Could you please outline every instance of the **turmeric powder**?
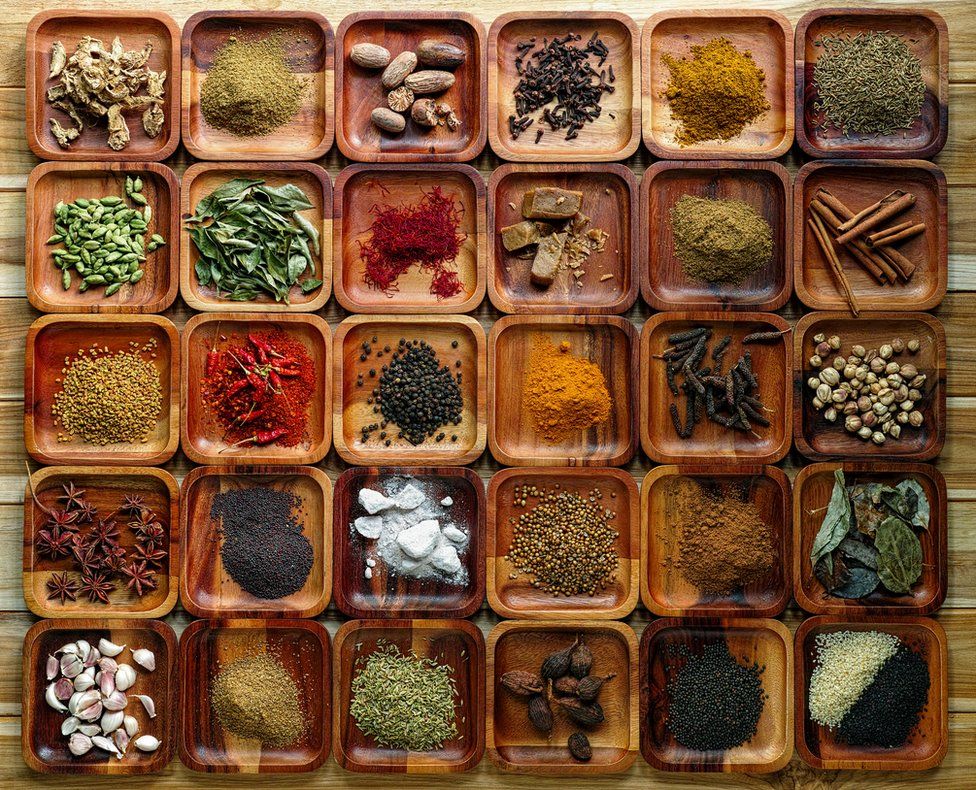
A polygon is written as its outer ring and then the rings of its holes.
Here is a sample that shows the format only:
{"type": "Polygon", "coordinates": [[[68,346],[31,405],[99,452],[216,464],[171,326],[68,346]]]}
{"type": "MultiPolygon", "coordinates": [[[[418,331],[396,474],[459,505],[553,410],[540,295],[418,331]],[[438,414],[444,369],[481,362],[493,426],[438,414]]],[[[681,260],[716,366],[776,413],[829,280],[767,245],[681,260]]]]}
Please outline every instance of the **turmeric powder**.
{"type": "Polygon", "coordinates": [[[596,364],[569,353],[570,344],[564,341],[557,347],[549,339],[537,338],[533,345],[523,386],[523,402],[533,420],[536,430],[546,442],[555,444],[575,434],[606,421],[610,416],[611,400],[603,374],[596,364]]]}

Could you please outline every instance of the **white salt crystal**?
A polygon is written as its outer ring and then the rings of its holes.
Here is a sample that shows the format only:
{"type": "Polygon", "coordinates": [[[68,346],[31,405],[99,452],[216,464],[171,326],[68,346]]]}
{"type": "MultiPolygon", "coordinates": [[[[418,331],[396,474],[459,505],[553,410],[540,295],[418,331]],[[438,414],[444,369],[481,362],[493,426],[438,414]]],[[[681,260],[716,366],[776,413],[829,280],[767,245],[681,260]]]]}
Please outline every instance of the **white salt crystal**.
{"type": "Polygon", "coordinates": [[[426,498],[423,492],[415,486],[411,484],[407,484],[398,494],[396,494],[393,500],[396,507],[402,510],[413,510],[423,504],[426,498]]]}
{"type": "Polygon", "coordinates": [[[432,565],[436,568],[448,574],[455,574],[461,567],[461,563],[456,550],[453,546],[447,543],[441,543],[431,555],[430,560],[432,565]]]}
{"type": "Polygon", "coordinates": [[[373,575],[372,569],[370,567],[366,567],[368,568],[365,568],[364,575],[366,579],[371,579],[373,575]]]}
{"type": "Polygon", "coordinates": [[[416,560],[425,557],[436,547],[440,534],[439,521],[432,519],[420,521],[420,522],[400,532],[396,539],[398,544],[404,553],[416,560]]]}
{"type": "Polygon", "coordinates": [[[453,505],[454,501],[450,496],[445,496],[440,502],[441,506],[448,507],[453,505]]]}
{"type": "Polygon", "coordinates": [[[361,488],[359,494],[359,502],[370,515],[376,514],[393,506],[393,501],[385,496],[381,493],[367,488],[361,488]]]}
{"type": "Polygon", "coordinates": [[[461,543],[465,541],[467,537],[464,532],[453,526],[448,526],[443,529],[443,535],[454,543],[461,543]]]}
{"type": "Polygon", "coordinates": [[[364,516],[356,518],[354,522],[355,528],[359,534],[368,539],[377,539],[383,530],[383,520],[382,516],[376,515],[374,516],[364,516]]]}
{"type": "Polygon", "coordinates": [[[370,568],[371,568],[375,567],[376,563],[376,561],[372,558],[367,558],[366,563],[366,565],[370,568]]]}

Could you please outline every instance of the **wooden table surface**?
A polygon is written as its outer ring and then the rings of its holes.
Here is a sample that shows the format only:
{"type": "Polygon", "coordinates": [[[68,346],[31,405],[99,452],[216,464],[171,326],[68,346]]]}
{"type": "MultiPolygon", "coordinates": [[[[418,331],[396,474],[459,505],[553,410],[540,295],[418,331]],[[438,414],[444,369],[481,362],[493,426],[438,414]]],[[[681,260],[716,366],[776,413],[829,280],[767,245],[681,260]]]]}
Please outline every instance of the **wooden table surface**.
{"type": "MultiPolygon", "coordinates": [[[[945,170],[949,185],[950,292],[937,314],[948,332],[948,441],[937,464],[946,477],[950,499],[950,581],[948,598],[937,618],[948,632],[950,656],[950,748],[943,766],[922,774],[816,772],[796,759],[782,772],[764,777],[677,776],[655,772],[639,758],[626,775],[587,780],[592,787],[743,787],[822,788],[976,787],[976,462],[976,297],[976,123],[976,18],[971,0],[928,3],[946,17],[950,35],[950,120],[948,144],[935,161],[945,170]]],[[[20,748],[21,643],[23,635],[34,619],[26,610],[21,585],[22,504],[25,476],[21,414],[25,332],[39,314],[26,303],[23,271],[25,187],[29,171],[37,163],[24,139],[24,41],[27,21],[45,6],[36,0],[11,0],[0,15],[0,787],[65,786],[71,779],[33,774],[22,763],[20,748]]],[[[265,777],[211,776],[190,773],[175,760],[163,774],[127,779],[85,777],[81,787],[227,787],[233,785],[292,787],[391,787],[554,788],[566,786],[566,780],[512,776],[496,771],[486,757],[472,773],[444,778],[359,776],[344,772],[331,760],[316,773],[265,777]]],[[[371,0],[328,3],[215,0],[204,6],[200,0],[108,0],[64,3],[81,8],[113,7],[160,8],[182,23],[193,13],[206,8],[309,8],[326,14],[334,29],[346,14],[364,9],[459,8],[475,12],[488,27],[498,14],[526,7],[512,0],[371,0]]],[[[669,0],[657,5],[629,0],[560,0],[536,7],[565,10],[596,7],[626,12],[641,26],[649,13],[667,7],[728,8],[729,0],[669,0]]],[[[779,9],[795,24],[805,10],[844,3],[760,0],[741,4],[779,9]]],[[[346,163],[334,148],[323,162],[333,178],[346,163]]],[[[474,163],[486,177],[500,162],[489,151],[474,163]]],[[[180,301],[167,315],[180,327],[192,313],[180,301]]],[[[333,451],[322,465],[334,480],[344,466],[333,451]]],[[[644,148],[627,163],[640,175],[651,160],[644,148]]],[[[485,454],[474,467],[486,478],[500,467],[485,454]]],[[[324,313],[333,326],[346,315],[332,298],[324,313]]],[[[642,606],[628,621],[639,634],[650,618],[642,606]]],[[[498,315],[486,303],[474,314],[488,328],[498,315]]],[[[475,620],[486,632],[498,619],[484,607],[475,620]]],[[[629,469],[640,480],[651,465],[642,454],[629,469]]],[[[182,454],[166,467],[182,478],[189,466],[182,454]]],[[[333,635],[341,620],[333,606],[322,619],[333,635]]],[[[179,610],[167,619],[179,632],[190,618],[179,610]]],[[[181,173],[190,162],[183,149],[169,163],[181,173]]],[[[793,605],[783,619],[794,629],[800,620],[800,612],[793,605]]],[[[795,299],[781,313],[793,321],[802,310],[795,299]]],[[[628,316],[639,325],[650,313],[643,304],[628,316]]],[[[801,460],[794,452],[782,465],[792,476],[801,460]]],[[[801,162],[795,145],[786,163],[793,174],[801,162]]],[[[911,2],[891,2],[890,7],[917,5],[911,2]]]]}

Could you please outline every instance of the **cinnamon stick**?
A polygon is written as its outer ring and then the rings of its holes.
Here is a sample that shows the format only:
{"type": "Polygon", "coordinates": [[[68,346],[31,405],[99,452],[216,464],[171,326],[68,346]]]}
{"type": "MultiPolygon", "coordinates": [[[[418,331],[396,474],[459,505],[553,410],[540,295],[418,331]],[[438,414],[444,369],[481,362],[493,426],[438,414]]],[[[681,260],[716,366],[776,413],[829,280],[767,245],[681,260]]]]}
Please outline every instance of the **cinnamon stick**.
{"type": "Polygon", "coordinates": [[[811,228],[824,256],[831,268],[844,293],[853,316],[858,317],[860,309],[849,280],[844,272],[826,228],[821,218],[816,213],[812,213],[807,222],[811,228]]]}
{"type": "MultiPolygon", "coordinates": [[[[856,239],[846,247],[855,257],[867,259],[882,272],[889,282],[894,283],[899,279],[898,273],[889,261],[877,251],[870,249],[862,239],[856,239]]],[[[842,222],[854,216],[854,212],[835,196],[826,187],[821,187],[816,196],[821,199],[835,211],[838,224],[834,225],[824,216],[825,221],[834,232],[839,234],[837,229],[842,222]]]]}
{"type": "Polygon", "coordinates": [[[853,215],[844,222],[839,229],[841,233],[845,233],[864,219],[877,211],[883,206],[889,203],[904,194],[901,190],[893,190],[884,197],[853,215]]]}
{"type": "Polygon", "coordinates": [[[925,223],[916,223],[906,222],[868,236],[866,240],[868,245],[873,247],[880,246],[893,246],[901,243],[915,236],[925,232],[926,228],[925,223]]]}
{"type": "Polygon", "coordinates": [[[851,240],[864,235],[867,231],[877,227],[892,217],[904,212],[916,202],[916,196],[910,193],[903,193],[901,196],[883,205],[869,215],[862,219],[845,231],[842,229],[850,223],[850,219],[841,226],[841,235],[837,238],[839,244],[846,244],[851,240]]]}
{"type": "MultiPolygon", "coordinates": [[[[879,284],[884,285],[889,279],[893,282],[896,276],[894,272],[887,263],[865,246],[861,247],[863,243],[859,241],[845,247],[848,252],[879,284]],[[888,271],[892,272],[890,278],[886,275],[888,271]]],[[[832,232],[836,233],[836,227],[840,224],[841,220],[829,207],[815,198],[810,205],[811,210],[820,216],[824,223],[832,232]]]]}
{"type": "Polygon", "coordinates": [[[899,272],[901,276],[905,281],[909,280],[917,267],[906,257],[896,250],[888,246],[883,246],[878,248],[882,254],[899,272]]]}

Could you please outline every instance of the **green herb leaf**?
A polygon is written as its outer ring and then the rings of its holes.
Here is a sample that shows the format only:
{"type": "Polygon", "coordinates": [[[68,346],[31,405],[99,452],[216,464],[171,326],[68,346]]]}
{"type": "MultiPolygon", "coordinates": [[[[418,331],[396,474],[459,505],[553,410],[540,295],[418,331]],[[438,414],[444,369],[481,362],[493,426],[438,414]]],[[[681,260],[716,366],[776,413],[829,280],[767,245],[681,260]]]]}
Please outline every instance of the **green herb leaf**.
{"type": "Polygon", "coordinates": [[[851,520],[851,504],[846,487],[843,470],[839,469],[835,471],[835,481],[831,496],[824,519],[814,541],[810,557],[812,566],[816,567],[817,562],[822,558],[827,558],[828,569],[832,572],[833,568],[832,558],[828,556],[842,541],[850,528],[851,520]]]}
{"type": "Polygon", "coordinates": [[[923,529],[928,529],[930,518],[930,504],[922,486],[915,478],[909,478],[900,482],[895,488],[901,493],[905,500],[913,505],[913,513],[905,519],[913,526],[923,529]]]}
{"type": "Polygon", "coordinates": [[[922,571],[922,550],[920,541],[912,529],[900,518],[892,516],[882,521],[877,530],[874,544],[878,550],[878,574],[881,581],[888,590],[897,593],[910,593],[912,585],[918,581],[922,571]]]}
{"type": "Polygon", "coordinates": [[[321,279],[307,279],[300,282],[299,285],[303,293],[307,294],[322,286],[323,282],[321,279]]]}
{"type": "Polygon", "coordinates": [[[852,599],[857,599],[867,597],[879,586],[879,574],[872,569],[863,567],[849,567],[850,577],[844,585],[831,590],[831,594],[837,597],[852,599]]]}

